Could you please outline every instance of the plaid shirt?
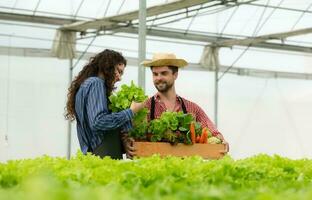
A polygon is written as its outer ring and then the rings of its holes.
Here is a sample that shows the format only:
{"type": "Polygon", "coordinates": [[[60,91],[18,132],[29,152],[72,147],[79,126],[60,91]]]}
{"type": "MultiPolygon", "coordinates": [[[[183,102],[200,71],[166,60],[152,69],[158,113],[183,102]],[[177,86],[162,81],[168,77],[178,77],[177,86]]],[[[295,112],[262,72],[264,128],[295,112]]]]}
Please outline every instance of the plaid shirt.
{"type": "MultiPolygon", "coordinates": [[[[187,112],[188,113],[192,114],[192,115],[196,121],[201,123],[202,127],[207,127],[214,136],[221,134],[217,129],[213,123],[201,108],[195,103],[185,99],[181,97],[185,105],[187,112]]],[[[160,117],[163,112],[167,111],[165,104],[161,101],[158,93],[157,92],[155,96],[154,94],[155,102],[155,108],[154,115],[155,119],[160,117]]],[[[173,110],[175,112],[183,111],[182,109],[182,105],[177,96],[175,106],[173,110]]],[[[151,110],[151,98],[149,98],[146,102],[145,107],[151,110]]],[[[148,115],[148,121],[150,121],[150,115],[148,115]]]]}

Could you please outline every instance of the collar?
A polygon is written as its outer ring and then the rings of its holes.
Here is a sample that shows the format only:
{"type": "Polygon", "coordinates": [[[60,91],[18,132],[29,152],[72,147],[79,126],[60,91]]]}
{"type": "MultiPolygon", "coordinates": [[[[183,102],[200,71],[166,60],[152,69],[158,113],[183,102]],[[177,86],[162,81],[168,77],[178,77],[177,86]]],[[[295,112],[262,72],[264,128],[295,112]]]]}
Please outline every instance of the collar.
{"type": "MultiPolygon", "coordinates": [[[[154,96],[155,100],[159,102],[162,101],[160,99],[160,95],[158,91],[154,96]]],[[[179,97],[180,96],[176,95],[176,101],[180,102],[179,101],[179,97]]]]}

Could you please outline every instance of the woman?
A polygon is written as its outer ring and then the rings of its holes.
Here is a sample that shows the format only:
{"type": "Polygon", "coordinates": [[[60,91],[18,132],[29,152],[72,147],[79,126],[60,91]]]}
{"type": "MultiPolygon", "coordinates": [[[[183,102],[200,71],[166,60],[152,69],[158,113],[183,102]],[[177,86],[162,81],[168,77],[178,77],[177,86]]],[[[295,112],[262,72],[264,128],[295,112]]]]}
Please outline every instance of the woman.
{"type": "MultiPolygon", "coordinates": [[[[91,58],[89,62],[72,82],[69,88],[68,95],[68,99],[66,107],[67,112],[66,112],[65,116],[67,120],[77,120],[77,134],[81,149],[84,154],[90,152],[101,157],[108,156],[115,159],[122,159],[123,148],[121,140],[121,133],[124,133],[131,129],[131,120],[133,117],[134,113],[138,112],[145,105],[141,103],[132,102],[130,108],[116,113],[111,113],[108,108],[109,101],[108,99],[115,87],[114,88],[115,83],[121,80],[126,64],[126,59],[118,52],[107,49],[91,58]]],[[[128,147],[127,151],[132,151],[128,147]]]]}

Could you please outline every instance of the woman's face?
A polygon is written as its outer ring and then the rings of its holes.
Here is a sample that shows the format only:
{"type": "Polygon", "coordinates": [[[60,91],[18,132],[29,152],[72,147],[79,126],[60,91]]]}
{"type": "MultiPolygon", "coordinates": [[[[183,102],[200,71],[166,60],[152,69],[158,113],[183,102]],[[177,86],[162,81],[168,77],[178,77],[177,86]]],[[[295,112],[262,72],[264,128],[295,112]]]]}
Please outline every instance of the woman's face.
{"type": "Polygon", "coordinates": [[[121,64],[116,65],[115,68],[115,78],[114,83],[115,83],[121,80],[121,78],[124,72],[125,66],[125,65],[121,63],[121,64]]]}

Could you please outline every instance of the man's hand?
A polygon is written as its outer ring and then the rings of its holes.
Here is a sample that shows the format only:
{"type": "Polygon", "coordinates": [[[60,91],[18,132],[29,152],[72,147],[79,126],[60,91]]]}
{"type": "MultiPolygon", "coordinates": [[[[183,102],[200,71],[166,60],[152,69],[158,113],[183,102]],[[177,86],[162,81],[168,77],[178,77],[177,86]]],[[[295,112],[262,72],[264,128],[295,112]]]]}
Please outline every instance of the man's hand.
{"type": "Polygon", "coordinates": [[[221,153],[226,154],[229,152],[229,143],[227,141],[223,140],[222,139],[222,144],[226,145],[225,146],[225,147],[224,151],[221,151],[221,153]]]}
{"type": "Polygon", "coordinates": [[[227,154],[229,151],[229,143],[225,140],[221,134],[218,134],[216,137],[220,139],[222,141],[222,145],[223,143],[225,145],[225,149],[221,151],[220,152],[220,153],[225,154],[227,154]]]}
{"type": "Polygon", "coordinates": [[[130,137],[129,136],[127,133],[124,133],[122,136],[122,140],[126,153],[127,158],[128,158],[132,159],[134,155],[135,157],[136,153],[135,155],[135,149],[133,145],[134,145],[134,139],[130,137]]]}

